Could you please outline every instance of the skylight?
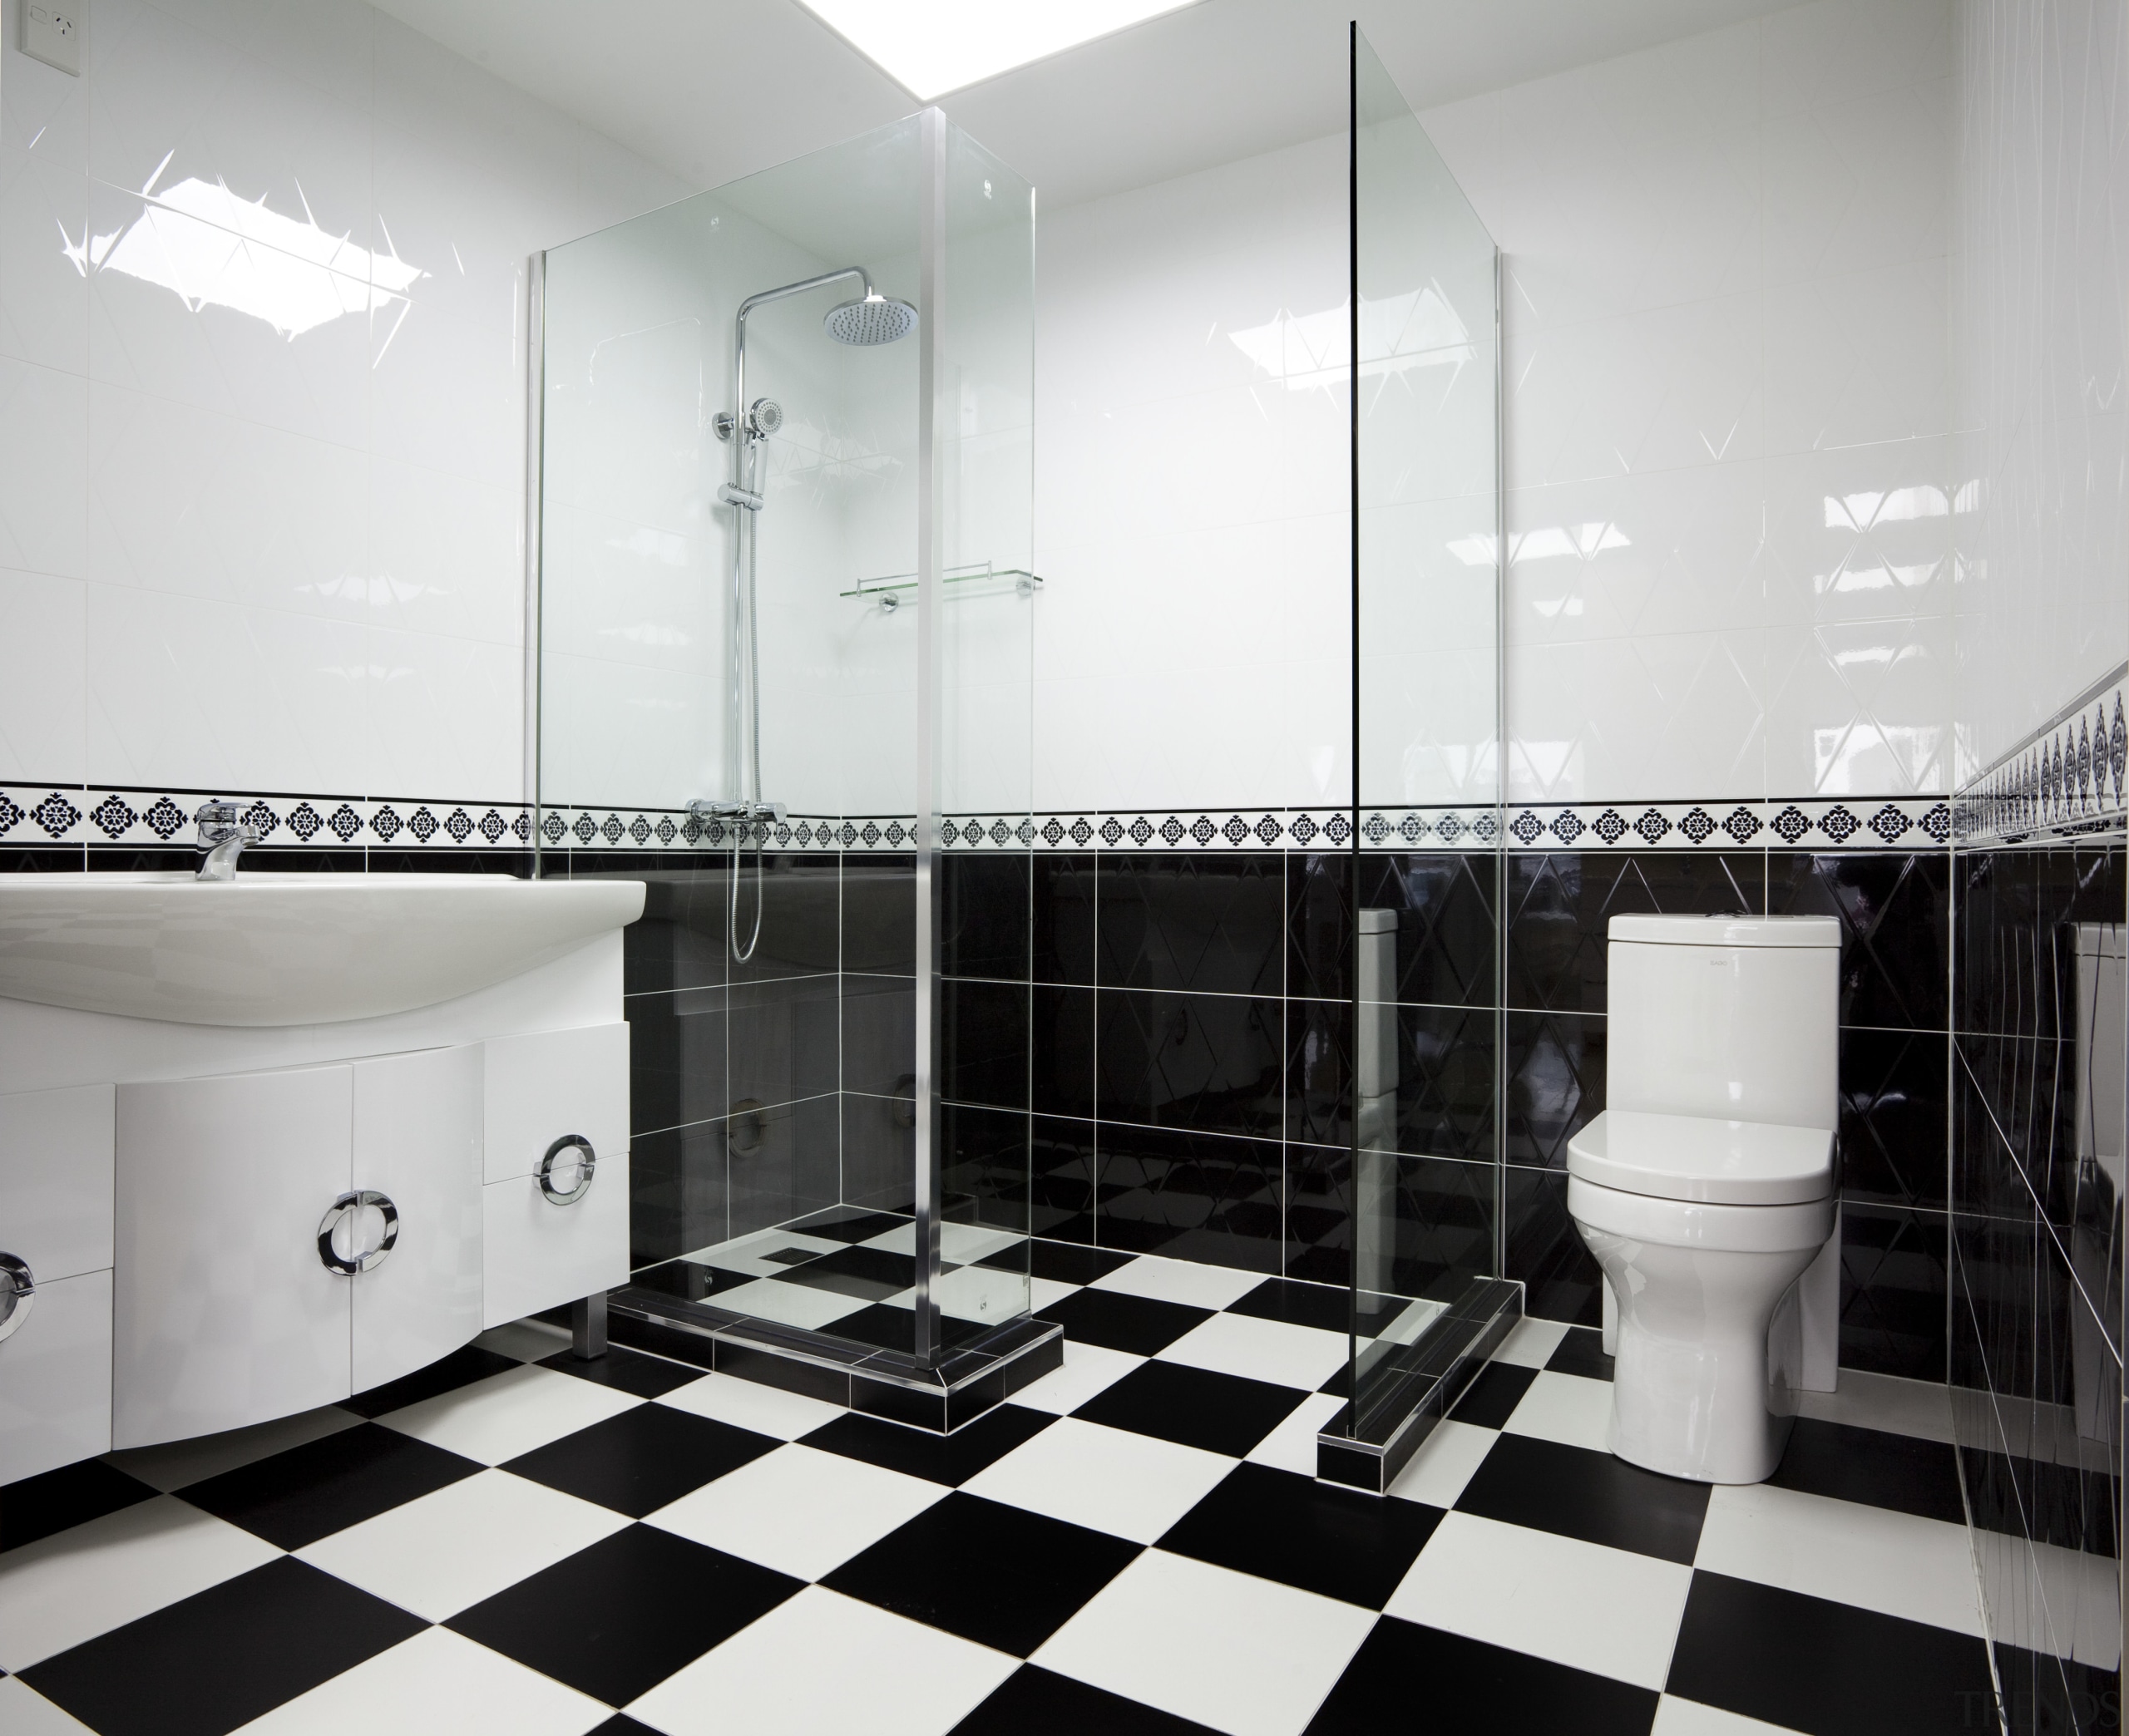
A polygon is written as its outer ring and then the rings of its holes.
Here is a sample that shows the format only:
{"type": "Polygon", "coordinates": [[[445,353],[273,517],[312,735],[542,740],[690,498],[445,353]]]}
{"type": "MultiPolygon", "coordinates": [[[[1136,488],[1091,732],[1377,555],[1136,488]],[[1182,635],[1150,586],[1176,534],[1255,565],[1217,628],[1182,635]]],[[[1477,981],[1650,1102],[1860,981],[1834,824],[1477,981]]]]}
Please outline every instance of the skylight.
{"type": "Polygon", "coordinates": [[[1188,4],[1192,0],[1059,0],[1037,4],[1035,0],[802,0],[808,9],[915,95],[924,101],[1188,4]]]}

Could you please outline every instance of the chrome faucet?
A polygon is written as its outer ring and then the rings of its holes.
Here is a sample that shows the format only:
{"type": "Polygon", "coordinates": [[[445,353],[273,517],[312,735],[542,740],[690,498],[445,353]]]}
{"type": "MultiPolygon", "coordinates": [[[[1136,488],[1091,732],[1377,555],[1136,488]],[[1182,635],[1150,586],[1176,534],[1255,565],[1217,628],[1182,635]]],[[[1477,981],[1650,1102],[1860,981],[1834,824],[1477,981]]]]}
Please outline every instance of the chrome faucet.
{"type": "Polygon", "coordinates": [[[254,826],[242,819],[235,803],[216,801],[202,804],[195,816],[198,828],[196,847],[202,855],[196,878],[203,881],[230,881],[235,877],[240,854],[246,846],[258,842],[259,833],[254,826]]]}

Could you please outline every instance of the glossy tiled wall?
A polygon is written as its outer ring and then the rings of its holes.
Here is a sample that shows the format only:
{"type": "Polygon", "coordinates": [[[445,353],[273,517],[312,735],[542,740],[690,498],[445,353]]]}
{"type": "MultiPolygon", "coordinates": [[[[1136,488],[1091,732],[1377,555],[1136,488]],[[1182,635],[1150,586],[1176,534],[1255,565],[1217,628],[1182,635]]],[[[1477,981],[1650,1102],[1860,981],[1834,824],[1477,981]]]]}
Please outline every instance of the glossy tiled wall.
{"type": "Polygon", "coordinates": [[[77,79],[17,52],[18,0],[6,0],[0,83],[0,639],[16,649],[0,691],[0,782],[273,792],[494,805],[522,801],[525,256],[686,190],[663,173],[358,0],[260,7],[235,0],[95,0],[77,79]]]}
{"type": "Polygon", "coordinates": [[[2121,1640],[2119,1580],[2122,1361],[2121,1127],[2122,1057],[2093,1053],[2094,1039],[2122,1044],[2122,974],[2096,975],[2088,958],[2102,930],[2120,946],[2129,880],[2119,836],[2114,841],[1962,851],[1957,860],[1951,1374],[1967,1492],[1990,1625],[2013,1731],[2113,1729],[2121,1640]]]}

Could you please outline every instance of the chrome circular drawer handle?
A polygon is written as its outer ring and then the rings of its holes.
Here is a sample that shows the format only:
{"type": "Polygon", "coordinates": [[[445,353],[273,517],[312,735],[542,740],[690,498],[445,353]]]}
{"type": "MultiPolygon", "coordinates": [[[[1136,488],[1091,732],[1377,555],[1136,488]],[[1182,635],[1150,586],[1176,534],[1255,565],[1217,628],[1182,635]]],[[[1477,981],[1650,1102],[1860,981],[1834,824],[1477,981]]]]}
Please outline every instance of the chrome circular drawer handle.
{"type": "Polygon", "coordinates": [[[537,1172],[538,1186],[549,1202],[560,1206],[571,1205],[584,1197],[592,1183],[598,1158],[588,1138],[572,1133],[556,1139],[547,1149],[537,1172]],[[558,1186],[555,1173],[558,1166],[574,1164],[575,1175],[573,1186],[558,1186]]]}
{"type": "Polygon", "coordinates": [[[0,1342],[3,1342],[22,1326],[29,1314],[36,1296],[35,1279],[27,1264],[12,1254],[0,1252],[0,1342]]]}
{"type": "MultiPolygon", "coordinates": [[[[375,1269],[394,1248],[399,1230],[399,1215],[393,1201],[383,1193],[367,1190],[344,1193],[331,1206],[319,1226],[316,1244],[322,1265],[338,1275],[353,1275],[375,1269]],[[365,1208],[375,1209],[383,1215],[385,1227],[375,1247],[342,1255],[335,1248],[335,1235],[344,1222],[365,1208]]],[[[350,1245],[353,1249],[354,1230],[350,1230],[350,1245]]]]}

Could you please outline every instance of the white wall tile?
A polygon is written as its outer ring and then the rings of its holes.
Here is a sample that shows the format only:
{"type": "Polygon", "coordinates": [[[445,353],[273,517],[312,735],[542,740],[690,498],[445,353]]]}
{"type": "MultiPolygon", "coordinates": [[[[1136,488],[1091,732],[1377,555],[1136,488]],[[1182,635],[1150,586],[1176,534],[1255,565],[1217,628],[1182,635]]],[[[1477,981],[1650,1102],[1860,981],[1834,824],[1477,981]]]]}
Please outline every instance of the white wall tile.
{"type": "Polygon", "coordinates": [[[64,576],[81,576],[86,567],[86,489],[87,453],[87,382],[78,376],[0,358],[0,566],[38,570],[64,576]]]}
{"type": "Polygon", "coordinates": [[[493,802],[523,800],[522,655],[515,647],[430,634],[373,629],[368,635],[364,703],[370,752],[363,788],[374,793],[493,802]]]}
{"type": "Polygon", "coordinates": [[[87,221],[89,184],[84,174],[32,151],[0,145],[0,353],[76,374],[87,371],[87,292],[83,262],[68,253],[81,249],[87,221]]]}
{"type": "Polygon", "coordinates": [[[16,649],[7,680],[0,684],[0,776],[10,781],[86,782],[84,746],[84,587],[80,580],[0,570],[0,642],[16,649]]]}

